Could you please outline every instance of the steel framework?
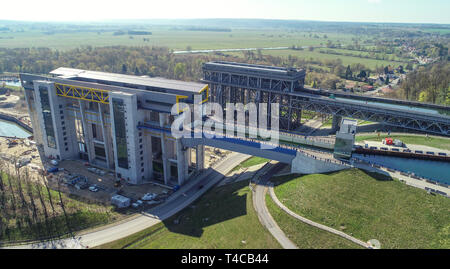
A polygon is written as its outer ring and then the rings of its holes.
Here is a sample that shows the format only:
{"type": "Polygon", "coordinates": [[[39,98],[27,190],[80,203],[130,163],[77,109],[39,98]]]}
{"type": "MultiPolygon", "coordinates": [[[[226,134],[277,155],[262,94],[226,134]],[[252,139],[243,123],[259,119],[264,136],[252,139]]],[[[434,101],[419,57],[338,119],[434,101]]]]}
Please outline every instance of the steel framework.
{"type": "MultiPolygon", "coordinates": [[[[326,97],[303,90],[303,82],[296,73],[289,69],[284,70],[291,71],[292,79],[286,75],[284,79],[280,79],[277,73],[272,73],[263,66],[256,69],[254,65],[218,63],[203,64],[203,81],[210,85],[211,101],[219,103],[224,107],[226,102],[235,103],[240,102],[246,104],[250,102],[259,103],[271,103],[276,102],[280,104],[280,129],[290,131],[294,130],[301,125],[301,110],[308,110],[337,116],[348,117],[381,123],[386,125],[449,136],[450,132],[450,117],[445,115],[424,113],[416,111],[410,111],[374,104],[358,104],[326,97]]],[[[268,111],[270,116],[270,105],[268,111]]]]}
{"type": "Polygon", "coordinates": [[[56,94],[59,96],[83,100],[88,101],[101,103],[105,104],[109,104],[109,91],[105,90],[76,86],[63,84],[55,83],[56,94]]]}

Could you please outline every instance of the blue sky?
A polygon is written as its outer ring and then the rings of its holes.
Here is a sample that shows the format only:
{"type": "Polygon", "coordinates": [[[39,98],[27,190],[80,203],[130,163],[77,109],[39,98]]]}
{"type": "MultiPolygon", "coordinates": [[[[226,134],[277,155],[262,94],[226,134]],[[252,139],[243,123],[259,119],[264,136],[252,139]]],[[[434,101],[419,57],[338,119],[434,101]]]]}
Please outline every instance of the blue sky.
{"type": "Polygon", "coordinates": [[[128,0],[124,1],[108,0],[77,0],[73,1],[51,0],[11,0],[2,2],[2,10],[0,20],[62,21],[93,21],[117,19],[147,19],[176,18],[254,18],[333,21],[392,22],[433,23],[441,23],[450,24],[450,0],[219,0],[128,0]]]}

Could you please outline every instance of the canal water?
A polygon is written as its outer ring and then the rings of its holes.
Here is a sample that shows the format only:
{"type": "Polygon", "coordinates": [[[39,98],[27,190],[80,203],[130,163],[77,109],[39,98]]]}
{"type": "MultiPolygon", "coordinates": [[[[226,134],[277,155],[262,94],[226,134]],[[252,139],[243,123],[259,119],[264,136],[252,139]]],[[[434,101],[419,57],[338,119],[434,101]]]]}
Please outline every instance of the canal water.
{"type": "Polygon", "coordinates": [[[246,51],[257,51],[258,49],[263,50],[285,50],[289,48],[287,47],[272,47],[268,48],[246,48],[226,49],[206,49],[200,50],[180,51],[175,51],[172,53],[177,54],[189,54],[202,53],[221,52],[227,52],[246,51]]]}
{"type": "Polygon", "coordinates": [[[0,81],[0,86],[3,82],[8,86],[12,86],[21,87],[21,82],[19,81],[0,81]]]}
{"type": "Polygon", "coordinates": [[[411,112],[417,112],[434,114],[443,115],[448,115],[448,111],[441,111],[437,109],[433,109],[427,108],[417,107],[402,105],[375,102],[359,100],[344,98],[340,97],[336,97],[336,100],[340,100],[359,104],[373,104],[381,106],[388,108],[391,108],[403,110],[411,112]]]}
{"type": "Polygon", "coordinates": [[[15,123],[7,121],[1,120],[0,121],[0,136],[16,137],[21,138],[25,138],[31,136],[32,134],[27,131],[19,126],[15,123]]]}
{"type": "Polygon", "coordinates": [[[418,176],[442,183],[449,184],[450,186],[450,163],[448,162],[425,160],[404,158],[388,156],[374,155],[353,154],[352,156],[362,160],[377,164],[385,167],[408,173],[413,173],[418,176]]]}

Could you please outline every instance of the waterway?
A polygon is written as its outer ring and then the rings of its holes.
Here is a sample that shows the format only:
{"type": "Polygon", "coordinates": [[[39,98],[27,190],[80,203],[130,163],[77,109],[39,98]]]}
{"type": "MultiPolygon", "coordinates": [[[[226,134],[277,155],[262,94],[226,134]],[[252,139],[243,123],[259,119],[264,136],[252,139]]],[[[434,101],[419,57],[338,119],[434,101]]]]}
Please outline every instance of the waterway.
{"type": "Polygon", "coordinates": [[[448,162],[425,160],[404,158],[388,156],[373,155],[353,154],[352,156],[362,160],[377,164],[385,167],[408,173],[413,173],[418,176],[430,179],[431,180],[450,185],[450,163],[448,162]]]}
{"type": "Polygon", "coordinates": [[[5,84],[9,86],[21,87],[21,85],[20,81],[14,81],[16,82],[12,81],[5,82],[5,84]]]}
{"type": "Polygon", "coordinates": [[[21,87],[21,82],[19,81],[0,81],[0,86],[4,83],[6,84],[4,85],[10,86],[21,87]]]}
{"type": "Polygon", "coordinates": [[[187,54],[202,53],[221,52],[227,52],[246,51],[266,50],[285,50],[289,48],[287,47],[272,47],[268,48],[245,48],[225,49],[208,49],[200,50],[180,51],[175,51],[172,53],[177,54],[187,54]]]}
{"type": "Polygon", "coordinates": [[[339,97],[336,97],[335,99],[354,103],[359,104],[365,104],[382,106],[382,107],[398,109],[410,112],[417,112],[441,115],[449,115],[449,111],[441,111],[437,109],[424,108],[411,106],[401,105],[387,103],[383,103],[368,101],[358,100],[339,97]]]}
{"type": "Polygon", "coordinates": [[[19,126],[15,123],[7,121],[1,120],[0,121],[0,136],[4,136],[21,138],[25,138],[31,136],[32,134],[27,131],[19,126]]]}

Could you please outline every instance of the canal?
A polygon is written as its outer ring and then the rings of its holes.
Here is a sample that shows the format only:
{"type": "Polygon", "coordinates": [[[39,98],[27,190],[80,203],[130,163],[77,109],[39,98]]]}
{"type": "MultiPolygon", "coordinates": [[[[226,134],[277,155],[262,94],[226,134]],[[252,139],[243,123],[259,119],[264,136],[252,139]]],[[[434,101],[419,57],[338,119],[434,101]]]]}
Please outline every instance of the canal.
{"type": "Polygon", "coordinates": [[[1,120],[0,121],[0,136],[14,137],[21,138],[25,138],[31,136],[32,134],[27,131],[19,126],[15,123],[7,121],[1,120]]]}
{"type": "Polygon", "coordinates": [[[403,110],[409,112],[417,112],[441,115],[444,115],[449,116],[449,112],[437,109],[418,107],[402,105],[386,103],[367,101],[360,100],[347,98],[337,97],[334,99],[338,100],[350,102],[358,104],[365,104],[382,106],[386,108],[390,108],[403,110]]]}
{"type": "Polygon", "coordinates": [[[431,180],[450,185],[450,162],[433,161],[427,160],[411,159],[398,157],[375,155],[352,154],[352,156],[362,160],[377,164],[385,167],[408,173],[413,173],[418,176],[430,179],[431,180]]]}

